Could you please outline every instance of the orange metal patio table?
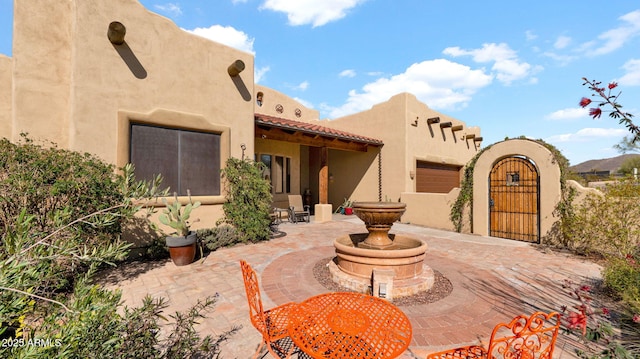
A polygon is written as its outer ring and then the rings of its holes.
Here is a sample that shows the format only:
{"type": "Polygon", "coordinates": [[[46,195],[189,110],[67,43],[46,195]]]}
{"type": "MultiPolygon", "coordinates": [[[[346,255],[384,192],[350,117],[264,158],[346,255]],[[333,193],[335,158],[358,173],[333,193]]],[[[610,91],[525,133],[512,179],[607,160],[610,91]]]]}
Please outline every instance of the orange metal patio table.
{"type": "Polygon", "coordinates": [[[289,335],[292,340],[303,352],[316,359],[333,358],[373,358],[382,359],[399,357],[408,347],[412,337],[412,328],[408,318],[399,308],[385,300],[367,295],[355,293],[325,293],[317,296],[313,296],[293,307],[289,315],[289,335]]]}

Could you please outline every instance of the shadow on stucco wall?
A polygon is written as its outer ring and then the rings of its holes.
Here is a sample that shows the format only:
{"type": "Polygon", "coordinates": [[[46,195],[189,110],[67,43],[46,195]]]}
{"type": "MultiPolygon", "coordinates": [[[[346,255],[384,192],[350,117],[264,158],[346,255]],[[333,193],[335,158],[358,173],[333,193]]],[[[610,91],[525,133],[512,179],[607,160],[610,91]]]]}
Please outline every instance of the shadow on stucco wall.
{"type": "Polygon", "coordinates": [[[240,76],[233,76],[231,78],[238,91],[241,95],[243,99],[243,100],[248,101],[247,102],[251,100],[251,94],[250,92],[247,88],[244,82],[241,78],[240,76]]]}
{"type": "Polygon", "coordinates": [[[135,77],[139,79],[145,79],[147,76],[147,72],[136,56],[126,42],[121,43],[123,44],[111,44],[118,53],[130,70],[135,77]]]}

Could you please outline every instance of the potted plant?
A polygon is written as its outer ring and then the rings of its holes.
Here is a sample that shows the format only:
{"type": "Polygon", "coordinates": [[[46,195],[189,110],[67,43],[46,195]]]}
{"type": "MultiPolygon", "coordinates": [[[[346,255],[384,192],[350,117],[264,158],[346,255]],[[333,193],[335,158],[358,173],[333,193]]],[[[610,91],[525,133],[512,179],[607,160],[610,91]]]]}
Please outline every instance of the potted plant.
{"type": "Polygon", "coordinates": [[[353,213],[353,209],[352,207],[353,201],[350,200],[345,198],[344,202],[343,203],[339,208],[341,214],[348,215],[352,215],[353,213]]]}
{"type": "Polygon", "coordinates": [[[353,213],[353,209],[352,207],[353,203],[354,202],[349,200],[344,209],[344,214],[347,215],[352,215],[353,213]]]}
{"type": "Polygon", "coordinates": [[[171,259],[176,266],[183,266],[192,263],[195,258],[197,237],[195,232],[190,231],[188,220],[192,210],[200,206],[200,202],[193,203],[189,198],[189,203],[184,206],[178,201],[177,194],[174,193],[175,201],[169,204],[165,197],[163,200],[166,206],[159,218],[160,222],[174,229],[175,233],[166,237],[166,243],[169,250],[171,259]]]}

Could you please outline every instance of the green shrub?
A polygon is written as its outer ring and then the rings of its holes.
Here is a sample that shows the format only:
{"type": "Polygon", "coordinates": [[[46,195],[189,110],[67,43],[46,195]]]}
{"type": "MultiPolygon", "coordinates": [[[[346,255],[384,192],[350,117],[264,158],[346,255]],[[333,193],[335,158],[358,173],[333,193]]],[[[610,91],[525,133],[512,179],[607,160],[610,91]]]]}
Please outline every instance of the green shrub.
{"type": "Polygon", "coordinates": [[[243,242],[250,241],[255,242],[269,239],[270,234],[269,226],[270,222],[269,213],[272,201],[271,189],[269,182],[262,178],[264,164],[247,159],[229,158],[222,172],[226,188],[226,201],[223,205],[224,217],[218,224],[223,223],[230,224],[240,231],[243,242]]]}
{"type": "Polygon", "coordinates": [[[603,272],[603,277],[605,285],[619,295],[624,302],[630,307],[631,312],[636,313],[640,313],[640,249],[634,255],[630,255],[626,258],[610,258],[606,263],[603,272]]]}
{"type": "MultiPolygon", "coordinates": [[[[46,148],[35,144],[25,136],[22,143],[14,144],[5,139],[0,140],[0,238],[0,261],[10,260],[1,270],[19,290],[31,289],[31,294],[49,297],[53,294],[72,290],[74,280],[94,266],[124,259],[130,245],[120,240],[121,229],[124,222],[142,207],[133,204],[132,199],[160,195],[158,188],[160,177],[148,183],[134,181],[132,165],[124,169],[124,175],[117,175],[113,166],[103,162],[94,156],[50,147],[46,148]],[[19,270],[18,265],[24,265],[25,269],[19,270]]],[[[8,294],[0,292],[0,299],[8,294]]]]}
{"type": "Polygon", "coordinates": [[[129,165],[122,169],[123,175],[115,175],[112,167],[89,155],[36,146],[30,142],[18,146],[3,139],[0,143],[0,225],[3,229],[0,245],[0,337],[11,340],[16,346],[0,346],[0,358],[40,357],[45,358],[161,358],[219,357],[219,344],[239,328],[233,328],[217,337],[200,338],[194,327],[203,312],[214,305],[216,298],[208,297],[186,312],[170,316],[176,321],[166,340],[160,338],[162,311],[167,306],[163,299],[153,300],[146,298],[140,308],[122,308],[120,294],[91,284],[91,278],[100,266],[121,260],[127,255],[130,245],[119,240],[121,228],[141,218],[137,216],[144,207],[140,204],[167,193],[159,190],[160,176],[149,182],[135,181],[133,167],[129,165]]]}
{"type": "MultiPolygon", "coordinates": [[[[121,179],[115,174],[113,166],[105,163],[93,155],[80,153],[59,149],[54,146],[46,148],[35,144],[24,135],[23,142],[18,144],[11,143],[6,139],[0,140],[0,227],[6,232],[13,224],[20,212],[24,211],[33,217],[32,230],[41,233],[50,233],[71,218],[78,218],[85,214],[92,213],[109,208],[124,201],[120,189],[121,179]]],[[[114,221],[107,226],[95,226],[90,223],[81,223],[67,230],[83,231],[82,245],[113,240],[113,235],[120,233],[120,221],[114,221]]]]}
{"type": "Polygon", "coordinates": [[[160,327],[167,321],[162,314],[167,305],[166,301],[162,298],[153,299],[147,296],[140,307],[120,309],[120,293],[106,290],[97,286],[78,283],[73,298],[67,304],[68,310],[60,310],[49,314],[37,330],[28,331],[14,340],[42,344],[38,345],[22,345],[0,348],[0,355],[4,358],[41,357],[46,358],[129,358],[133,359],[146,358],[150,359],[165,358],[217,358],[220,353],[220,344],[241,328],[237,326],[215,337],[209,335],[202,338],[196,331],[197,320],[204,317],[203,312],[212,308],[218,300],[216,296],[207,297],[186,311],[170,315],[172,322],[166,339],[160,339],[160,327]]]}
{"type": "Polygon", "coordinates": [[[610,185],[605,189],[602,195],[592,193],[588,194],[583,202],[573,208],[572,216],[565,218],[563,223],[565,240],[564,245],[569,249],[581,254],[595,255],[613,258],[624,258],[629,254],[633,253],[634,249],[640,241],[640,195],[640,186],[638,180],[626,179],[610,185]]]}
{"type": "Polygon", "coordinates": [[[208,250],[213,251],[218,250],[216,249],[229,246],[243,242],[242,235],[233,226],[226,224],[222,224],[216,227],[208,229],[200,229],[196,231],[199,240],[205,245],[208,250]]]}

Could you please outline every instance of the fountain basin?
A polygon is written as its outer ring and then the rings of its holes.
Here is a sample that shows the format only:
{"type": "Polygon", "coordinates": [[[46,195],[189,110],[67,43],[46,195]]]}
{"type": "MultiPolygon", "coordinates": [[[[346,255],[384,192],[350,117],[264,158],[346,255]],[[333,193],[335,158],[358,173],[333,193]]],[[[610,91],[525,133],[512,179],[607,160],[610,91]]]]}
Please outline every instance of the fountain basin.
{"type": "Polygon", "coordinates": [[[354,213],[364,222],[369,233],[367,237],[363,240],[363,244],[369,248],[376,248],[385,249],[393,244],[392,240],[388,233],[394,222],[399,221],[406,208],[406,204],[398,202],[356,202],[352,205],[354,213]]]}
{"type": "Polygon", "coordinates": [[[427,244],[418,239],[400,235],[389,234],[392,244],[382,249],[368,246],[365,241],[369,233],[358,233],[340,237],[334,240],[334,245],[336,249],[336,264],[341,271],[360,278],[371,279],[374,268],[383,269],[393,269],[396,279],[400,280],[416,277],[423,273],[424,261],[427,249],[427,244]]]}

